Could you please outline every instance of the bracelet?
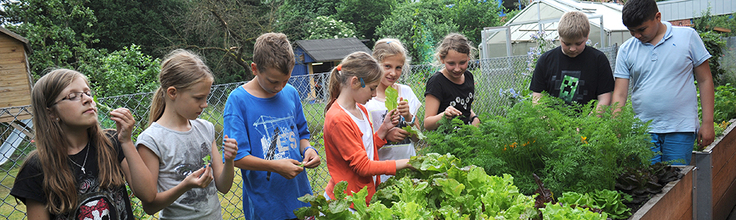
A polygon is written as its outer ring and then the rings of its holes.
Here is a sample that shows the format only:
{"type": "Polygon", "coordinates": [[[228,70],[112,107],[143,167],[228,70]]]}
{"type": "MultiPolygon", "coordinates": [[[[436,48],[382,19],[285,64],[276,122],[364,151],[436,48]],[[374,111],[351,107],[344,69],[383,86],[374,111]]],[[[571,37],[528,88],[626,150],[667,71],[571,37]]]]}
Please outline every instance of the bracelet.
{"type": "Polygon", "coordinates": [[[317,149],[313,148],[315,147],[309,146],[305,148],[304,152],[302,152],[302,156],[304,156],[307,150],[311,148],[312,149],[316,152],[318,153],[317,149]]]}
{"type": "Polygon", "coordinates": [[[416,116],[416,115],[412,115],[412,120],[406,124],[413,125],[415,124],[416,116]]]}
{"type": "MultiPolygon", "coordinates": [[[[471,125],[475,119],[479,117],[476,115],[472,117],[471,118],[469,122],[471,125]]],[[[480,123],[480,120],[479,121],[480,123]]]]}

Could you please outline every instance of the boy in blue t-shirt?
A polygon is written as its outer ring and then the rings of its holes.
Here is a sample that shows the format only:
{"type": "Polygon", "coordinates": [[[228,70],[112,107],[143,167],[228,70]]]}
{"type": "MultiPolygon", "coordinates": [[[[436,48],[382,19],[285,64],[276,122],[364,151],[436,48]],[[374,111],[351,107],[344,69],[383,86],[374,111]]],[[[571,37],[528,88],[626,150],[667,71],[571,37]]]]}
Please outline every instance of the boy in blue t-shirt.
{"type": "Polygon", "coordinates": [[[310,205],[296,199],[306,194],[312,194],[312,190],[304,168],[314,168],[320,165],[321,160],[315,148],[311,147],[309,141],[310,135],[298,93],[294,87],[287,83],[295,63],[294,54],[286,35],[279,33],[266,33],[257,38],[254,48],[252,70],[255,77],[244,85],[237,88],[230,93],[224,109],[224,134],[232,138],[237,138],[239,147],[235,162],[235,166],[241,169],[243,180],[243,211],[246,219],[252,220],[265,219],[296,219],[293,210],[310,205]]]}
{"type": "Polygon", "coordinates": [[[654,145],[653,151],[662,153],[654,157],[651,162],[671,161],[675,164],[689,165],[695,140],[701,147],[708,146],[714,139],[713,111],[714,107],[714,93],[712,76],[709,67],[708,60],[711,56],[706,49],[697,32],[690,27],[674,27],[668,22],[661,22],[661,14],[658,10],[655,0],[628,0],[624,6],[622,12],[623,22],[634,37],[623,43],[618,53],[614,75],[616,79],[612,102],[622,106],[626,103],[630,82],[632,87],[631,102],[637,117],[644,121],[651,121],[650,131],[654,145]],[[702,109],[702,123],[699,122],[696,86],[693,81],[693,75],[698,84],[702,109]]]}

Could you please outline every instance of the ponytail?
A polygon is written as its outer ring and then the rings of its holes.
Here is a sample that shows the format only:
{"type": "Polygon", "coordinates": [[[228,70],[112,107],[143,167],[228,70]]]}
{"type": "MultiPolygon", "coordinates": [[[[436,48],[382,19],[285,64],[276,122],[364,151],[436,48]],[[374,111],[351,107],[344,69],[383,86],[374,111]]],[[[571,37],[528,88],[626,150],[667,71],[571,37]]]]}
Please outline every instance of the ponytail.
{"type": "Polygon", "coordinates": [[[162,115],[166,106],[165,99],[164,99],[166,91],[161,87],[160,87],[154,92],[153,96],[150,109],[148,126],[149,126],[154,122],[161,118],[162,115]]]}
{"type": "Polygon", "coordinates": [[[343,64],[339,64],[337,67],[333,68],[331,72],[330,73],[328,88],[329,96],[329,100],[326,106],[325,107],[324,112],[326,115],[326,113],[334,102],[335,102],[341,91],[341,84],[339,78],[340,71],[342,66],[341,65],[343,64]]]}

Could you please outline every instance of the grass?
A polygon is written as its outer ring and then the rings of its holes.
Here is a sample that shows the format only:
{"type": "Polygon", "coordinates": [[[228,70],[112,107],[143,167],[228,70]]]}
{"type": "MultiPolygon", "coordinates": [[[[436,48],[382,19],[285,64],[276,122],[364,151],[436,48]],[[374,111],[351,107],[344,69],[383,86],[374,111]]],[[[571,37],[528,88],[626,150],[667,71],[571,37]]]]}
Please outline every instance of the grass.
{"type": "Polygon", "coordinates": [[[16,201],[15,197],[10,195],[10,189],[6,186],[12,186],[14,181],[19,169],[19,167],[12,168],[14,169],[6,170],[8,175],[3,178],[1,183],[3,187],[0,187],[0,193],[3,197],[3,201],[0,205],[0,216],[9,219],[22,219],[26,217],[25,212],[26,208],[24,204],[16,201]]]}

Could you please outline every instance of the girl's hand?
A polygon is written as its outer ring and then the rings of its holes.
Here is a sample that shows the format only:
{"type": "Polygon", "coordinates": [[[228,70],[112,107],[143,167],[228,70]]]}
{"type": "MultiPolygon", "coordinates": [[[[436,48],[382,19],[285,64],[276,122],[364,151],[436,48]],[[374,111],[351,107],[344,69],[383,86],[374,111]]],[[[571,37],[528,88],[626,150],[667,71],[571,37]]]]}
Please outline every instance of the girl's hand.
{"type": "Polygon", "coordinates": [[[396,160],[396,169],[397,171],[402,169],[409,168],[415,169],[409,164],[409,159],[399,159],[401,160],[396,160]]]}
{"type": "Polygon", "coordinates": [[[451,119],[457,116],[462,115],[462,112],[458,110],[452,106],[448,106],[443,113],[443,116],[448,119],[451,119]]]}
{"type": "Polygon", "coordinates": [[[287,179],[292,179],[302,172],[304,168],[300,166],[298,166],[302,164],[300,162],[292,159],[283,159],[279,160],[274,160],[273,162],[277,163],[276,166],[276,172],[282,176],[287,179]]]}
{"type": "Polygon", "coordinates": [[[110,119],[116,122],[116,127],[118,135],[118,139],[119,139],[121,143],[127,141],[131,141],[132,132],[134,128],[135,124],[135,120],[131,112],[126,108],[120,108],[113,110],[109,113],[110,115],[110,119]]]}
{"type": "Polygon", "coordinates": [[[182,182],[183,183],[184,183],[186,187],[190,189],[193,188],[202,188],[206,187],[211,183],[214,178],[211,170],[212,170],[210,166],[205,166],[187,176],[182,182]]]}
{"type": "Polygon", "coordinates": [[[386,130],[389,130],[391,128],[396,126],[399,122],[401,116],[399,115],[397,110],[395,109],[390,111],[389,111],[384,119],[383,124],[382,122],[381,127],[385,127],[386,130]]]}
{"type": "Polygon", "coordinates": [[[228,137],[226,134],[224,137],[223,148],[224,160],[226,160],[233,161],[237,154],[238,149],[238,145],[236,140],[228,137]]]}
{"type": "Polygon", "coordinates": [[[310,148],[305,151],[304,160],[302,163],[305,168],[314,168],[320,165],[321,163],[321,159],[317,151],[312,148],[310,148]]]}
{"type": "Polygon", "coordinates": [[[391,128],[386,136],[386,140],[393,142],[398,142],[403,141],[406,137],[410,135],[410,133],[402,129],[397,127],[392,127],[394,128],[391,128]]]}
{"type": "Polygon", "coordinates": [[[412,115],[410,112],[410,109],[407,101],[403,99],[403,97],[402,96],[399,100],[399,101],[397,104],[397,108],[400,115],[404,117],[404,118],[407,122],[411,121],[413,116],[412,115]]]}

